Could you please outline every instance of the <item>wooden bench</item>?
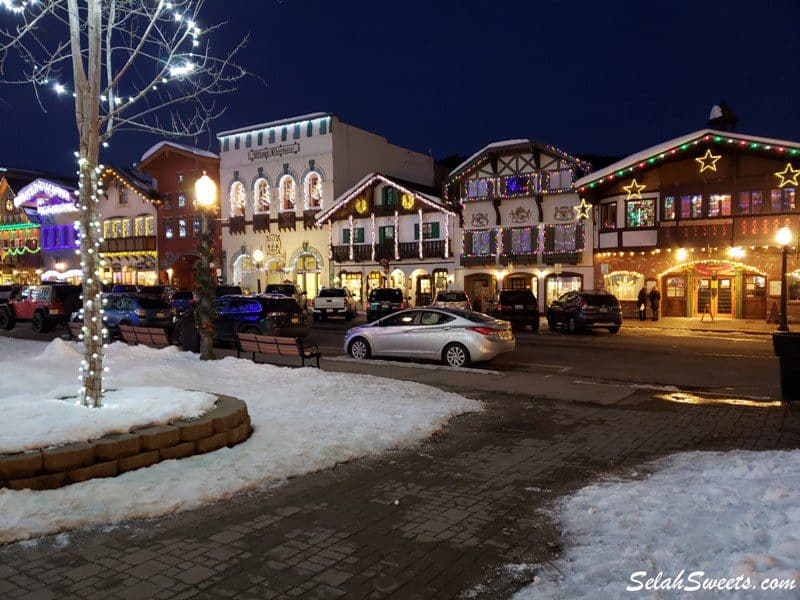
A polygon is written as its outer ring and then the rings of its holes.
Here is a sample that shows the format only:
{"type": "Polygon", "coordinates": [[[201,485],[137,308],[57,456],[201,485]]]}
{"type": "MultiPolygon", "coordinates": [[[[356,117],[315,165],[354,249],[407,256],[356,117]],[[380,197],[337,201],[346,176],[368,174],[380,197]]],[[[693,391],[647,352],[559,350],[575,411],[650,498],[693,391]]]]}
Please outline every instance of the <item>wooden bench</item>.
{"type": "Polygon", "coordinates": [[[138,327],[127,325],[118,325],[121,340],[130,345],[138,345],[140,344],[156,348],[162,348],[172,345],[167,333],[164,329],[147,327],[138,327]]]}
{"type": "Polygon", "coordinates": [[[306,361],[316,361],[315,367],[319,368],[320,352],[316,345],[304,345],[300,338],[266,336],[255,334],[237,333],[237,357],[241,357],[241,353],[250,353],[252,360],[256,363],[256,355],[292,357],[301,359],[301,366],[305,367],[306,361]]]}

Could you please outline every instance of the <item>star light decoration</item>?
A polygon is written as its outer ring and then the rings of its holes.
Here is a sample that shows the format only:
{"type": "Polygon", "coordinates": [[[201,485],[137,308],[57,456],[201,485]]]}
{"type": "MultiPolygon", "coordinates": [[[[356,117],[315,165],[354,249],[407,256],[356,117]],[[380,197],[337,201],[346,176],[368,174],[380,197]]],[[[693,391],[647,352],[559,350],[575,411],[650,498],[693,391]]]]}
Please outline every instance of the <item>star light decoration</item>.
{"type": "Polygon", "coordinates": [[[573,210],[575,211],[576,219],[581,220],[589,220],[589,213],[593,205],[586,203],[585,198],[581,198],[580,204],[573,206],[573,210]]]}
{"type": "Polygon", "coordinates": [[[695,159],[700,165],[700,174],[707,170],[716,172],[717,168],[716,163],[721,159],[721,155],[713,155],[710,149],[707,150],[704,156],[695,158],[695,159]]]}
{"type": "Polygon", "coordinates": [[[790,163],[787,163],[786,167],[783,171],[777,172],[774,175],[782,180],[779,185],[780,189],[787,185],[798,186],[798,175],[800,175],[800,169],[794,169],[790,163]]]}
{"type": "Polygon", "coordinates": [[[637,179],[633,179],[630,185],[622,187],[628,193],[627,200],[638,199],[642,199],[642,195],[641,192],[647,187],[643,184],[638,184],[636,180],[637,179]]]}

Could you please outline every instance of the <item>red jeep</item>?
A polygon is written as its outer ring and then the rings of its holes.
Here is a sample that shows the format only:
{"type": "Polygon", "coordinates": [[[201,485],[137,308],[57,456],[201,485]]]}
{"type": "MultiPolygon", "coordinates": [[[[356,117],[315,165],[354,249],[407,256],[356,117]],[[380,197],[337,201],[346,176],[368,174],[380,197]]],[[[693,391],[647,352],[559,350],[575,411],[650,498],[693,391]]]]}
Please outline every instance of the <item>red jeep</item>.
{"type": "Polygon", "coordinates": [[[79,309],[81,304],[80,298],[81,288],[75,285],[56,283],[44,283],[40,285],[23,286],[10,298],[7,304],[0,305],[0,328],[7,330],[14,329],[17,320],[24,320],[31,321],[33,330],[39,333],[46,332],[54,327],[58,323],[65,323],[73,312],[79,309]]]}

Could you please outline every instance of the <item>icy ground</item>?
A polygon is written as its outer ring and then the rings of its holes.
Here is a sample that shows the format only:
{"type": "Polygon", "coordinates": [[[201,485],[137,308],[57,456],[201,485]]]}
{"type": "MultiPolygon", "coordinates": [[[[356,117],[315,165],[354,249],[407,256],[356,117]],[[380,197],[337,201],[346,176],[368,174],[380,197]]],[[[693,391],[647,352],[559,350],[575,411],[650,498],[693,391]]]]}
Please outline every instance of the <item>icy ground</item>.
{"type": "Polygon", "coordinates": [[[530,566],[536,574],[534,582],[515,596],[515,600],[547,598],[617,598],[622,597],[691,598],[798,598],[800,591],[800,451],[738,452],[725,453],[707,452],[682,453],[648,464],[645,471],[654,473],[641,479],[604,482],[586,487],[561,502],[557,519],[563,528],[563,556],[549,564],[530,566]],[[726,591],[692,590],[691,572],[704,571],[697,581],[709,585],[711,580],[733,580],[742,575],[738,590],[734,581],[726,591]],[[770,577],[794,581],[794,591],[762,591],[761,584],[770,577]],[[626,587],[644,585],[648,579],[658,579],[658,586],[673,584],[682,570],[683,589],[645,589],[626,591],[626,587]],[[631,581],[635,572],[647,572],[631,581]]]}
{"type": "MultiPolygon", "coordinates": [[[[108,387],[118,389],[145,384],[224,393],[246,401],[255,431],[246,444],[178,461],[168,461],[113,478],[92,480],[56,490],[35,492],[0,489],[0,543],[87,525],[154,516],[192,508],[292,476],[330,467],[336,463],[401,446],[412,445],[438,431],[452,416],[482,409],[479,402],[421,384],[363,375],[328,373],[315,369],[294,369],[258,364],[230,357],[214,362],[200,362],[197,356],[171,348],[160,350],[114,344],[108,350],[108,387]]],[[[19,393],[38,394],[43,398],[76,393],[78,355],[77,346],[58,340],[48,344],[12,340],[0,338],[0,369],[4,376],[0,389],[0,408],[5,396],[19,393]]]]}

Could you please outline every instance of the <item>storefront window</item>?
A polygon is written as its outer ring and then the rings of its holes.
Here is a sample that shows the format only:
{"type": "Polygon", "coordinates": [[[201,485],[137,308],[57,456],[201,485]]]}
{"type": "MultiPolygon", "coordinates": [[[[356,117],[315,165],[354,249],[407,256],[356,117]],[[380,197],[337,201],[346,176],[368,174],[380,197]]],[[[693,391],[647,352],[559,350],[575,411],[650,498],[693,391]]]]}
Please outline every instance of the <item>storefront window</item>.
{"type": "Polygon", "coordinates": [[[666,281],[666,296],[669,298],[685,298],[685,278],[682,276],[674,276],[672,277],[668,277],[666,281]]]}
{"type": "Polygon", "coordinates": [[[670,221],[675,219],[676,213],[675,207],[676,201],[675,196],[666,196],[664,199],[663,220],[670,221]]]}
{"type": "Polygon", "coordinates": [[[681,219],[702,218],[702,195],[698,194],[692,195],[685,195],[681,197],[681,219]]]}
{"type": "Polygon", "coordinates": [[[651,227],[655,226],[654,203],[654,199],[640,199],[636,200],[630,200],[626,202],[626,228],[638,228],[651,227]]]}
{"type": "Polygon", "coordinates": [[[600,208],[601,212],[601,228],[605,230],[612,230],[617,228],[617,202],[611,202],[609,203],[601,204],[600,208]]]}
{"type": "Polygon", "coordinates": [[[749,298],[766,298],[766,278],[762,276],[756,276],[752,275],[745,278],[745,295],[749,298]]]}
{"type": "Polygon", "coordinates": [[[385,287],[386,276],[383,272],[379,271],[373,271],[368,274],[367,281],[367,293],[373,289],[385,287]]]}
{"type": "Polygon", "coordinates": [[[797,275],[793,275],[788,277],[788,290],[787,288],[788,299],[794,301],[800,301],[800,279],[797,275]]]}
{"type": "Polygon", "coordinates": [[[531,228],[513,228],[511,231],[511,251],[515,254],[530,254],[532,251],[532,232],[531,228]]]}
{"type": "Polygon", "coordinates": [[[639,291],[644,285],[644,275],[632,272],[630,273],[612,273],[606,276],[606,288],[609,293],[617,297],[618,300],[637,300],[639,291]]]}
{"type": "Polygon", "coordinates": [[[582,276],[560,275],[553,275],[546,278],[546,305],[549,306],[552,302],[565,293],[572,291],[582,291],[582,276]]]}
{"type": "Polygon", "coordinates": [[[473,240],[472,250],[474,255],[487,256],[491,254],[491,230],[479,230],[472,232],[473,240]]]}
{"type": "Polygon", "coordinates": [[[731,194],[710,194],[709,199],[708,216],[710,217],[731,216],[731,194]]]}
{"type": "Polygon", "coordinates": [[[448,285],[448,274],[446,270],[435,270],[433,274],[434,278],[434,286],[436,291],[443,291],[447,289],[448,285]]]}

